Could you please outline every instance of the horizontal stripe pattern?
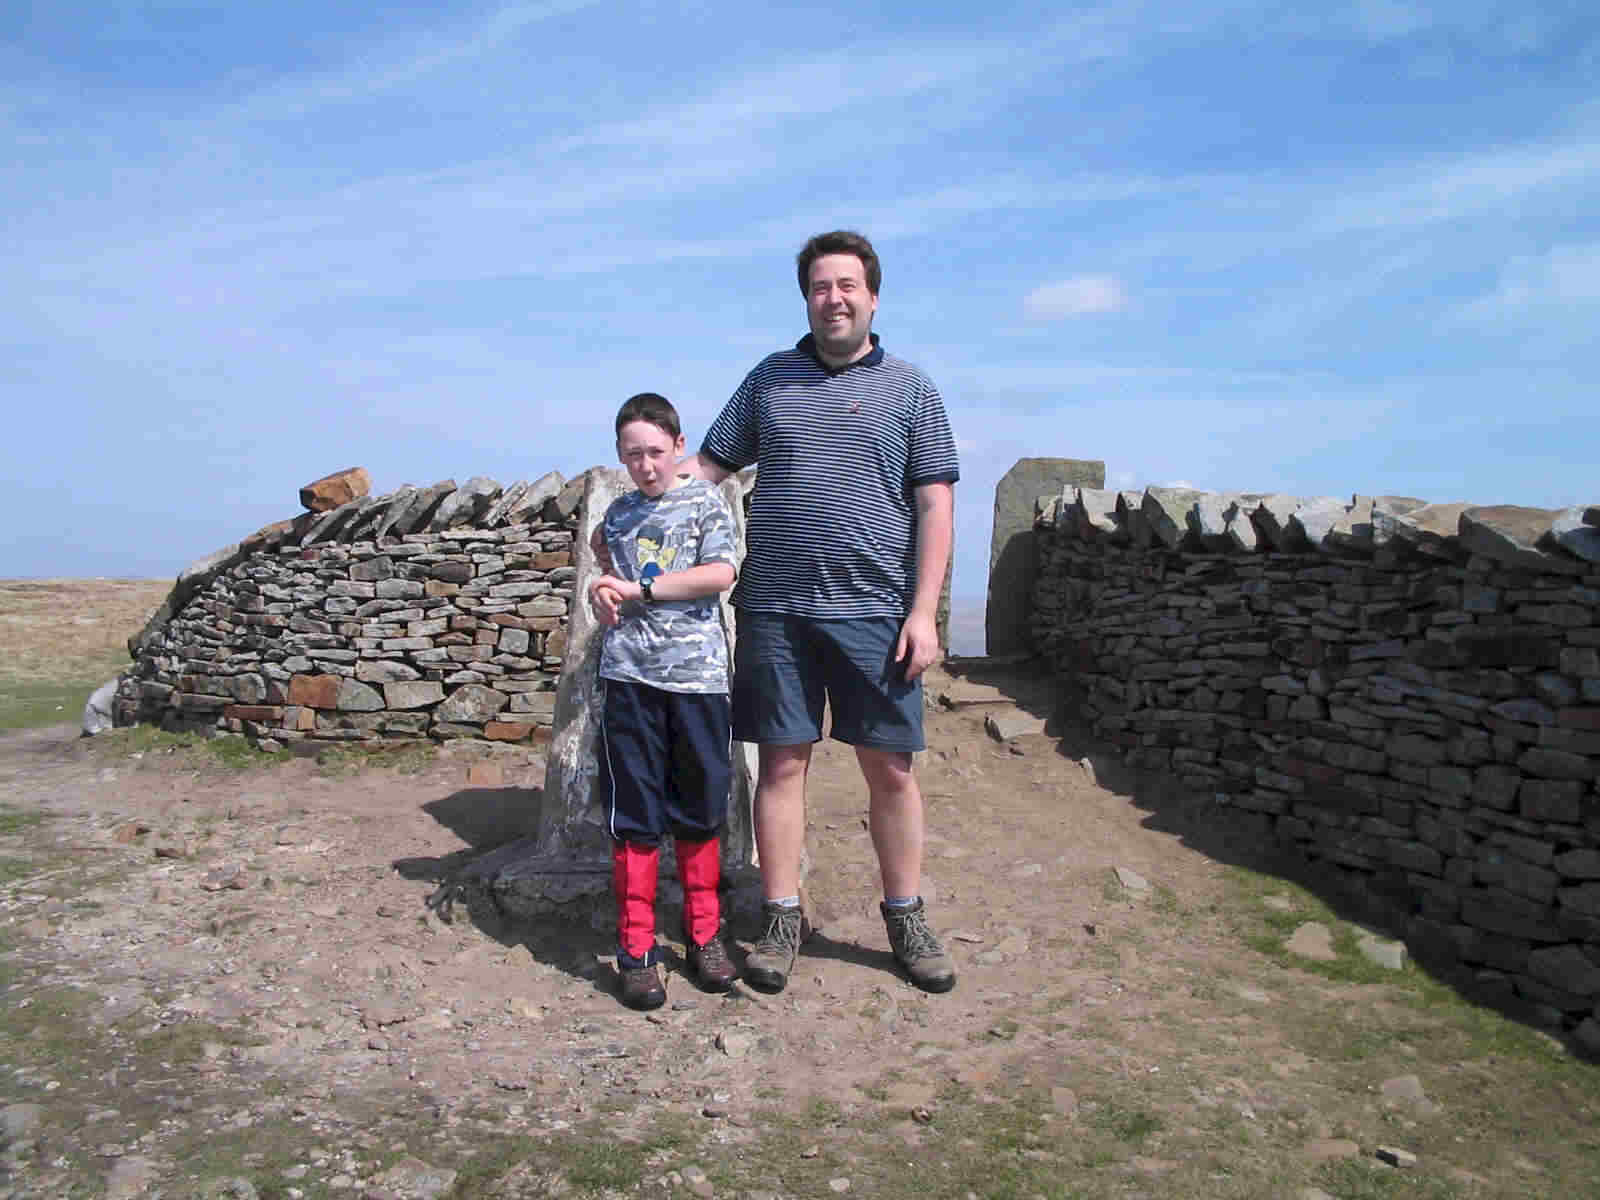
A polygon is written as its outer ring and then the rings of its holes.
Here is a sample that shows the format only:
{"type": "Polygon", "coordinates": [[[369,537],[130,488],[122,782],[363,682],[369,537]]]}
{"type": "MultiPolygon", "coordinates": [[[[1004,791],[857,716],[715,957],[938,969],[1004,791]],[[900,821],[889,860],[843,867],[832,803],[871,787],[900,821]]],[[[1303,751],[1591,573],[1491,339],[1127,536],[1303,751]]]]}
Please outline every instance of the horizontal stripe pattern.
{"type": "Polygon", "coordinates": [[[750,372],[706,434],[702,452],[731,471],[758,463],[757,483],[751,500],[747,554],[732,601],[740,608],[824,619],[895,616],[908,614],[915,583],[916,486],[959,479],[958,455],[941,396],[929,378],[912,364],[882,351],[876,348],[863,359],[837,371],[828,369],[808,351],[806,338],[795,349],[770,355],[750,372]]]}

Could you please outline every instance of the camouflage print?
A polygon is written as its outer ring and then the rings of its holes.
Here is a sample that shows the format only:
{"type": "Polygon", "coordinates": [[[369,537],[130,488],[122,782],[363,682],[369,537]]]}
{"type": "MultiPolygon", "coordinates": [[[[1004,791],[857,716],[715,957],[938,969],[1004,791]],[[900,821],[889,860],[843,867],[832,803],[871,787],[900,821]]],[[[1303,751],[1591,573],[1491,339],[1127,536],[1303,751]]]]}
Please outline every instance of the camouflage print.
{"type": "MultiPolygon", "coordinates": [[[[717,595],[696,600],[626,605],[619,625],[606,631],[599,669],[601,678],[642,683],[667,691],[691,693],[726,693],[729,689],[728,650],[717,595]]],[[[633,581],[645,574],[664,574],[710,563],[736,563],[736,534],[733,519],[717,487],[700,480],[690,480],[652,500],[636,490],[614,501],[602,524],[617,576],[633,581]]]]}

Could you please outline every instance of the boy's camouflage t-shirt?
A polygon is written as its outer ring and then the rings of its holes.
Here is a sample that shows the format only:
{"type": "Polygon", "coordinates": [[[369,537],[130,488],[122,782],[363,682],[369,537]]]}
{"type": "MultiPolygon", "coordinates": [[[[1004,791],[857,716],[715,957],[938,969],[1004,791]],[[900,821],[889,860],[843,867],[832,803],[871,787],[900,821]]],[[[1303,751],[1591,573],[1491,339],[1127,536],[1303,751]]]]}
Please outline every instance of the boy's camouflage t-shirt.
{"type": "MultiPolygon", "coordinates": [[[[693,693],[726,693],[729,689],[728,649],[716,594],[690,601],[631,602],[624,607],[621,624],[606,630],[598,671],[602,678],[638,682],[669,691],[693,693]]],[[[614,501],[604,517],[603,534],[613,560],[615,575],[631,581],[717,562],[736,565],[736,532],[731,514],[717,487],[702,480],[689,480],[652,499],[636,490],[614,501]]]]}

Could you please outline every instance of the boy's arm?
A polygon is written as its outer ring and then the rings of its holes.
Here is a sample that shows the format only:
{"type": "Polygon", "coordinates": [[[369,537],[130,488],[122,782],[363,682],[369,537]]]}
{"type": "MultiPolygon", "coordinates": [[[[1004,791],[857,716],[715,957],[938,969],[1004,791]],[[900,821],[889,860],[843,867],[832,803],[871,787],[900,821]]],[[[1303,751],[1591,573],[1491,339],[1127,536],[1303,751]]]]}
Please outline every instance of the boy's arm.
{"type": "MultiPolygon", "coordinates": [[[[664,573],[653,578],[652,595],[656,602],[691,600],[718,594],[732,586],[735,576],[733,565],[723,562],[713,562],[699,565],[686,570],[664,573]]],[[[607,587],[616,591],[623,601],[642,601],[642,592],[639,583],[608,575],[595,581],[591,588],[607,587]]]]}
{"type": "Polygon", "coordinates": [[[677,467],[679,473],[704,480],[714,485],[720,484],[733,472],[702,451],[679,460],[677,467]]]}

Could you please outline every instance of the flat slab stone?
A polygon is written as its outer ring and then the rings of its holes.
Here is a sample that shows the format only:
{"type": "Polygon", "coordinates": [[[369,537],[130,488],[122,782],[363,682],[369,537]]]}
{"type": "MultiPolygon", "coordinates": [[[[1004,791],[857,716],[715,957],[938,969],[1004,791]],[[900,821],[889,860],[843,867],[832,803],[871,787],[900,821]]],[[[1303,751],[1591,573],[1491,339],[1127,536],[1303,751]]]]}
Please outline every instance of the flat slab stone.
{"type": "Polygon", "coordinates": [[[1335,961],[1338,956],[1333,947],[1331,930],[1324,924],[1317,922],[1308,922],[1299,926],[1285,943],[1286,949],[1298,956],[1316,961],[1335,961]]]}
{"type": "Polygon", "coordinates": [[[1141,512],[1155,541],[1169,549],[1175,549],[1184,542],[1190,531],[1190,514],[1204,493],[1194,489],[1159,487],[1146,488],[1141,505],[1141,512]]]}
{"type": "Polygon", "coordinates": [[[992,655],[1031,650],[1029,619],[1036,566],[1034,528],[1036,500],[1043,494],[1060,495],[1065,487],[1104,487],[1104,462],[1059,458],[1022,458],[1001,479],[995,491],[985,623],[986,651],[992,655]]]}
{"type": "Polygon", "coordinates": [[[1572,507],[1560,512],[1553,521],[1548,537],[1554,545],[1584,561],[1594,563],[1600,562],[1600,522],[1589,518],[1600,515],[1600,507],[1572,507]]]}
{"type": "Polygon", "coordinates": [[[1551,532],[1560,511],[1503,505],[1470,507],[1462,511],[1458,536],[1463,548],[1506,565],[1530,570],[1562,573],[1575,575],[1584,573],[1585,565],[1562,554],[1547,553],[1537,547],[1551,532]]]}
{"type": "Polygon", "coordinates": [[[1374,504],[1373,519],[1375,535],[1381,541],[1396,539],[1403,541],[1419,551],[1437,557],[1450,557],[1458,545],[1457,538],[1461,514],[1471,505],[1464,502],[1429,504],[1403,511],[1389,506],[1385,497],[1374,504]]]}
{"type": "Polygon", "coordinates": [[[1000,742],[1008,742],[1018,737],[1045,732],[1047,722],[1043,717],[1037,717],[1017,709],[1009,711],[992,713],[985,718],[985,729],[991,737],[1000,742]]]}
{"type": "Polygon", "coordinates": [[[1304,501],[1289,518],[1290,529],[1297,532],[1304,544],[1319,550],[1324,549],[1324,544],[1335,525],[1346,517],[1350,506],[1334,497],[1320,497],[1304,501]]]}
{"type": "Polygon", "coordinates": [[[352,501],[369,495],[371,491],[371,477],[364,467],[353,467],[332,473],[305,485],[299,489],[299,498],[302,505],[312,512],[328,512],[352,501]]]}
{"type": "Polygon", "coordinates": [[[1080,537],[1092,533],[1112,537],[1122,532],[1116,517],[1117,505],[1119,493],[1113,490],[1079,487],[1073,490],[1074,501],[1064,511],[1064,518],[1075,523],[1080,537]]]}

